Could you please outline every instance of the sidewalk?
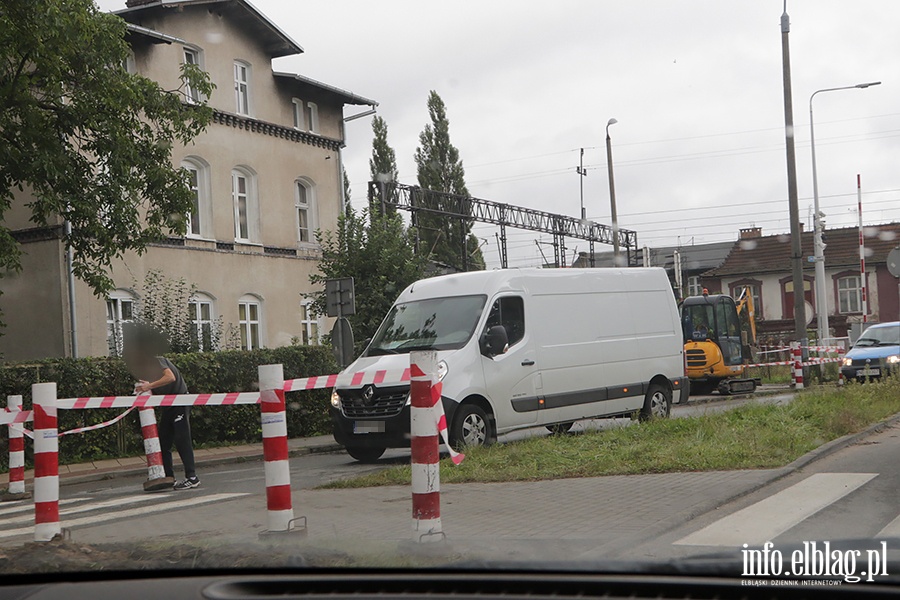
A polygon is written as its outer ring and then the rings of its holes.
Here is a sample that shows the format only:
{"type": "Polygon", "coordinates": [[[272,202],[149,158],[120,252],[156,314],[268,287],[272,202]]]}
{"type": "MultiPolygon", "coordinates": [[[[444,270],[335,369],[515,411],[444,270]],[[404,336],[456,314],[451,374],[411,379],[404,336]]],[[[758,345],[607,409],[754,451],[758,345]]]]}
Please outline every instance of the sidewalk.
{"type": "MultiPolygon", "coordinates": [[[[125,458],[111,459],[68,465],[59,465],[60,485],[72,484],[124,476],[147,473],[147,463],[144,455],[125,458]]],[[[261,443],[211,448],[194,448],[195,461],[198,466],[207,466],[237,462],[243,460],[263,459],[262,443],[261,443]]],[[[291,457],[317,452],[333,452],[341,450],[342,446],[336,443],[330,434],[307,438],[294,438],[288,440],[289,453],[291,457]]],[[[8,473],[1,473],[0,478],[0,488],[5,488],[8,483],[8,473]]],[[[30,485],[33,480],[33,469],[25,472],[26,484],[30,485]]]]}

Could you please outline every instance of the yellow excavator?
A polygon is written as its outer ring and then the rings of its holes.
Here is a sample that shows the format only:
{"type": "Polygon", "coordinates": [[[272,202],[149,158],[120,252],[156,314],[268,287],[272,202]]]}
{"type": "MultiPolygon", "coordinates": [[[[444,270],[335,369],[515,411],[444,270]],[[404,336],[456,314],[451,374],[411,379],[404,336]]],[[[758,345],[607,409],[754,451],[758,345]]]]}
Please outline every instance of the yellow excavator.
{"type": "Polygon", "coordinates": [[[752,293],[745,287],[737,302],[730,296],[722,294],[711,295],[704,289],[702,295],[689,297],[682,302],[681,310],[686,366],[692,394],[707,394],[715,390],[727,395],[753,392],[759,383],[758,379],[746,377],[746,365],[752,361],[756,342],[756,328],[752,293]],[[746,324],[742,324],[741,314],[746,314],[746,324]]]}

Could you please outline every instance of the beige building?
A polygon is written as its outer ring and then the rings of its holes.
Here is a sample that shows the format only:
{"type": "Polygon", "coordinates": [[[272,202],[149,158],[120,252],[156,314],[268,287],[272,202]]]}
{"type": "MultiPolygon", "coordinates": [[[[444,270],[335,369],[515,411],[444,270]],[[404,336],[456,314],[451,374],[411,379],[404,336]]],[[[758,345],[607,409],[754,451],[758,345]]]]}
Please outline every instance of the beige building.
{"type": "MultiPolygon", "coordinates": [[[[116,352],[116,332],[139,305],[137,290],[149,270],[158,269],[173,278],[184,278],[198,287],[191,309],[198,331],[218,318],[237,329],[244,348],[282,346],[296,338],[315,344],[326,323],[308,311],[309,276],[316,271],[321,253],[314,236],[315,229],[334,229],[342,207],[341,149],[344,145],[344,105],[376,106],[373,101],[302,76],[273,70],[271,59],[301,53],[302,48],[245,0],[132,1],[118,14],[129,23],[129,40],[134,51],[127,68],[159,82],[166,89],[178,89],[181,63],[197,63],[217,86],[208,102],[215,112],[211,125],[189,147],[175,147],[172,160],[190,171],[197,208],[191,213],[187,235],[152,245],[142,257],[131,255],[113,265],[112,274],[116,289],[106,298],[96,298],[84,284],[69,277],[62,240],[63,226],[35,229],[28,225],[23,196],[7,216],[23,248],[23,272],[3,278],[4,294],[0,300],[7,324],[0,347],[6,361],[63,356],[100,356],[116,352]]],[[[194,90],[186,89],[185,102],[197,100],[194,90]]]]}

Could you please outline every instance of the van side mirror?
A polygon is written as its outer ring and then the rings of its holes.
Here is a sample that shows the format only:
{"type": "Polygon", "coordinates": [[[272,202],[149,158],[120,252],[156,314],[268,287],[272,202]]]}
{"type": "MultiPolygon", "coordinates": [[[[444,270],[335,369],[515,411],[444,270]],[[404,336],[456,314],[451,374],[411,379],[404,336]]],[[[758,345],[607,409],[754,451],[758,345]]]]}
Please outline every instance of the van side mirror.
{"type": "Polygon", "coordinates": [[[490,328],[486,333],[482,335],[480,342],[482,354],[490,358],[505,353],[508,348],[508,336],[504,326],[498,325],[490,328]]]}

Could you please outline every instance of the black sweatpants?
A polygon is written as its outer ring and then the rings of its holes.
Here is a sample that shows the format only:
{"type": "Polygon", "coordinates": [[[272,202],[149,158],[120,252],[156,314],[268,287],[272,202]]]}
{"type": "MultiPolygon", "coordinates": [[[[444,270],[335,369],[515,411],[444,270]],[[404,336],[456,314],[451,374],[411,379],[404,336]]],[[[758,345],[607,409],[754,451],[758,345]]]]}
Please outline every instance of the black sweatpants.
{"type": "Polygon", "coordinates": [[[174,477],[173,460],[171,448],[174,443],[185,470],[185,477],[190,478],[196,475],[189,420],[190,407],[184,406],[162,407],[158,431],[164,470],[167,477],[174,477]]]}

